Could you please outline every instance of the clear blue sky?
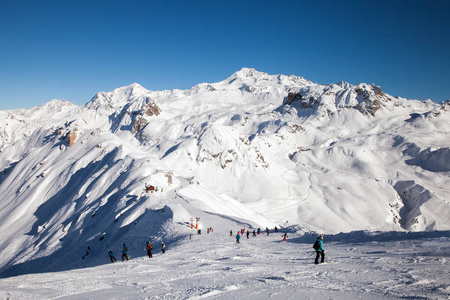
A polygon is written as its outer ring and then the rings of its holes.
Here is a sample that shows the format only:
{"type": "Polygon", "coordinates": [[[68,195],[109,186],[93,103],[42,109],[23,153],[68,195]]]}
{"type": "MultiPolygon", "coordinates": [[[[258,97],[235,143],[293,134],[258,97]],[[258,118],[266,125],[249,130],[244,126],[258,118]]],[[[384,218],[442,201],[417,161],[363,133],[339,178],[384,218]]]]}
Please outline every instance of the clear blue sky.
{"type": "Polygon", "coordinates": [[[324,84],[345,81],[355,84],[362,82],[379,84],[390,95],[422,100],[428,98],[439,102],[450,98],[450,1],[380,0],[367,1],[363,0],[345,1],[334,0],[300,1],[228,0],[182,1],[160,0],[156,1],[132,0],[124,1],[106,0],[102,1],[62,0],[0,0],[0,109],[27,108],[55,99],[65,99],[79,105],[86,103],[99,91],[107,91],[136,82],[150,90],[187,89],[199,83],[221,81],[243,67],[249,67],[271,74],[298,75],[315,82],[324,84]]]}

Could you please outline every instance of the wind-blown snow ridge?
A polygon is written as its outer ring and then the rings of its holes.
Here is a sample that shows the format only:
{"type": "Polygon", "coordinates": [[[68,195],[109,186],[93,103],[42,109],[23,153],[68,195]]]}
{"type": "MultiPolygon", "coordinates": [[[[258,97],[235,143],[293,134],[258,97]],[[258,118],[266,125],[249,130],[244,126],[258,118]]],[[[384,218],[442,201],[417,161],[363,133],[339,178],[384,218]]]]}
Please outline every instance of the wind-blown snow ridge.
{"type": "Polygon", "coordinates": [[[93,255],[99,261],[107,248],[120,245],[125,239],[136,246],[144,240],[163,237],[173,243],[190,232],[190,218],[200,217],[204,226],[220,227],[225,231],[229,227],[297,226],[300,230],[333,233],[361,230],[384,230],[417,231],[450,229],[450,205],[448,201],[450,136],[447,128],[450,105],[391,97],[375,85],[341,83],[320,85],[297,76],[271,75],[248,68],[244,68],[221,82],[199,84],[188,90],[150,91],[136,84],[97,94],[85,106],[77,106],[66,101],[56,100],[28,110],[0,111],[0,227],[0,266],[4,276],[30,271],[44,263],[48,270],[68,269],[80,266],[79,255],[88,246],[96,246],[93,255]]]}

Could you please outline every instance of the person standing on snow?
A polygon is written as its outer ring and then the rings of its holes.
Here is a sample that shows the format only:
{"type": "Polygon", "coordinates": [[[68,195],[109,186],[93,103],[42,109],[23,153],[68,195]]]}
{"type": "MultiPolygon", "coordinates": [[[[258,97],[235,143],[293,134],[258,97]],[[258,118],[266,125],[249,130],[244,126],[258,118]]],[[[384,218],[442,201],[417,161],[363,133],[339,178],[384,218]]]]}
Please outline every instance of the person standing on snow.
{"type": "Polygon", "coordinates": [[[123,262],[125,257],[128,262],[129,258],[128,253],[128,248],[124,242],[123,244],[122,259],[123,262]]]}
{"type": "Polygon", "coordinates": [[[152,249],[153,247],[151,243],[149,242],[147,242],[147,247],[146,245],[147,253],[148,257],[151,258],[152,258],[152,249]]]}
{"type": "Polygon", "coordinates": [[[165,249],[166,247],[164,243],[165,242],[160,243],[162,244],[162,253],[164,254],[165,253],[165,249]]]}
{"type": "Polygon", "coordinates": [[[319,257],[321,257],[321,263],[325,262],[324,261],[325,253],[324,255],[323,240],[323,236],[321,233],[317,238],[316,242],[317,244],[316,253],[315,264],[319,264],[319,257]]]}
{"type": "Polygon", "coordinates": [[[248,230],[246,234],[247,235],[247,239],[249,239],[250,232],[248,230]]]}
{"type": "Polygon", "coordinates": [[[112,263],[117,261],[117,260],[114,256],[113,252],[110,250],[108,250],[108,254],[110,258],[112,263]]]}
{"type": "Polygon", "coordinates": [[[287,237],[288,237],[287,232],[282,235],[283,239],[282,241],[286,241],[287,237]]]}
{"type": "Polygon", "coordinates": [[[240,242],[240,239],[241,237],[239,233],[239,230],[236,236],[236,241],[239,245],[240,242]]]}
{"type": "Polygon", "coordinates": [[[232,230],[230,230],[230,236],[232,236],[232,230]]]}

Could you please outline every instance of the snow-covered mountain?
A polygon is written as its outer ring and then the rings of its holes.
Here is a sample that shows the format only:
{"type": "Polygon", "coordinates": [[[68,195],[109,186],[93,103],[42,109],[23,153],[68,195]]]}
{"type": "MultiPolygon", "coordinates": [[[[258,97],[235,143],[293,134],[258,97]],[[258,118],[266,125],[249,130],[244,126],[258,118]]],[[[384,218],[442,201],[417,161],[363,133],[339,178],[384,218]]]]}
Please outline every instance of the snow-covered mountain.
{"type": "Polygon", "coordinates": [[[297,231],[334,233],[361,230],[429,231],[450,229],[450,204],[448,198],[450,182],[450,134],[446,126],[450,119],[450,102],[440,104],[392,97],[376,85],[340,83],[321,85],[296,76],[272,75],[245,68],[221,82],[200,84],[189,90],[150,91],[137,84],[98,94],[83,107],[56,99],[32,109],[0,111],[0,267],[3,276],[32,272],[37,269],[52,271],[99,264],[107,248],[120,247],[123,241],[137,247],[145,240],[163,238],[171,244],[190,233],[191,218],[200,217],[200,227],[212,226],[217,228],[293,226],[297,231]],[[88,246],[92,249],[88,259],[79,260],[88,246]]]}

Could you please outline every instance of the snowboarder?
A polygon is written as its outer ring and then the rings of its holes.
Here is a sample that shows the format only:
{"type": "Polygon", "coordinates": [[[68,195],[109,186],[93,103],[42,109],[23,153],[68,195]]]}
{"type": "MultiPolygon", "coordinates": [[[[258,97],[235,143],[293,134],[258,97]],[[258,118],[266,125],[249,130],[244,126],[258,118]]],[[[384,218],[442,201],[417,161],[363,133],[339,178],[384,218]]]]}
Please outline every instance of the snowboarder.
{"type": "Polygon", "coordinates": [[[124,257],[127,261],[129,260],[128,249],[128,248],[124,242],[123,244],[122,257],[122,261],[124,261],[124,257]]]}
{"type": "Polygon", "coordinates": [[[266,232],[268,237],[269,235],[270,231],[268,227],[266,227],[266,232]]]}
{"type": "Polygon", "coordinates": [[[114,256],[113,252],[110,250],[108,250],[108,254],[110,258],[112,264],[113,263],[117,261],[117,260],[114,256]]]}
{"type": "Polygon", "coordinates": [[[165,249],[166,247],[164,243],[165,242],[160,243],[162,244],[162,253],[164,254],[165,253],[165,249]]]}
{"type": "Polygon", "coordinates": [[[286,241],[287,237],[288,237],[287,233],[285,233],[281,236],[283,237],[282,241],[286,241]]]}
{"type": "Polygon", "coordinates": [[[236,236],[236,241],[239,245],[240,242],[240,238],[241,238],[239,231],[238,232],[236,236]]]}
{"type": "Polygon", "coordinates": [[[321,233],[317,238],[315,243],[314,245],[318,244],[317,245],[316,247],[312,246],[315,248],[316,252],[315,264],[319,264],[319,257],[321,257],[321,263],[325,262],[324,261],[325,253],[324,255],[323,240],[323,236],[321,233]]]}
{"type": "Polygon", "coordinates": [[[148,257],[151,258],[152,258],[152,251],[153,247],[151,243],[149,242],[147,242],[147,247],[146,245],[147,253],[148,257]]]}

